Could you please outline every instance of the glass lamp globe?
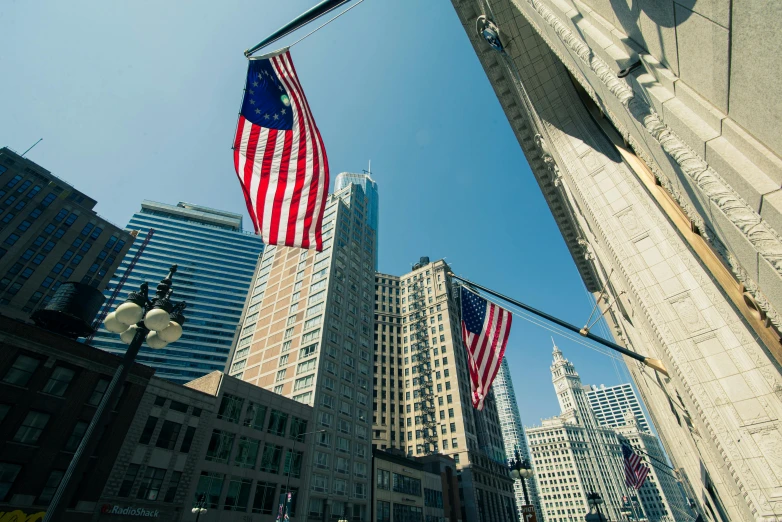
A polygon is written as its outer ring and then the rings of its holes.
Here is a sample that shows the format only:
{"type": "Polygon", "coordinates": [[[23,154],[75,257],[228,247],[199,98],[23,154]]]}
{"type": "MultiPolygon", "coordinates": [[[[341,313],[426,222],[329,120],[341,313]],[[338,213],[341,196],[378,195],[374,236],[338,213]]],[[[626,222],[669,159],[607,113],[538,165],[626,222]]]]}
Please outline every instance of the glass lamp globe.
{"type": "Polygon", "coordinates": [[[155,308],[148,312],[144,319],[144,323],[147,328],[151,330],[160,331],[169,326],[170,318],[169,314],[166,310],[159,308],[155,308]]]}
{"type": "Polygon", "coordinates": [[[136,325],[132,325],[119,335],[122,342],[126,344],[130,344],[134,337],[138,328],[136,325]]]}
{"type": "Polygon", "coordinates": [[[143,307],[133,302],[129,301],[120,305],[113,314],[118,321],[126,325],[131,325],[140,321],[143,315],[143,307]]]}
{"type": "Polygon", "coordinates": [[[165,347],[168,343],[162,339],[156,331],[153,331],[148,334],[146,338],[147,344],[150,348],[157,349],[161,349],[165,347]]]}
{"type": "Polygon", "coordinates": [[[520,479],[521,477],[521,472],[520,474],[519,470],[513,469],[512,468],[511,473],[512,478],[516,479],[520,479]]]}
{"type": "Polygon", "coordinates": [[[174,321],[170,321],[169,326],[164,329],[157,332],[158,336],[164,341],[169,343],[177,341],[182,335],[183,331],[182,326],[174,321]]]}
{"type": "Polygon", "coordinates": [[[105,329],[110,332],[119,334],[123,332],[128,329],[128,325],[123,323],[117,319],[115,313],[113,312],[106,316],[103,324],[105,329]]]}

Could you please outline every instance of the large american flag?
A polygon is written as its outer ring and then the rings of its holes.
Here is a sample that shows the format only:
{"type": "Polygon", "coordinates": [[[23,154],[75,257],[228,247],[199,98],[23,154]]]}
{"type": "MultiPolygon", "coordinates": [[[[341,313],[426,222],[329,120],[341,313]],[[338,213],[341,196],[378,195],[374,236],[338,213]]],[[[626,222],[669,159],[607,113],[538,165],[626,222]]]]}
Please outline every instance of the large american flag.
{"type": "Polygon", "coordinates": [[[504,354],[510,331],[512,319],[510,312],[490,302],[466,288],[461,286],[462,332],[462,337],[467,351],[471,382],[472,400],[474,408],[482,410],[484,405],[484,401],[497,374],[504,354]]]}
{"type": "Polygon", "coordinates": [[[234,143],[234,157],[235,167],[256,232],[261,236],[266,244],[322,249],[322,220],[329,183],[329,170],[325,148],[292,63],[288,49],[249,60],[246,86],[234,143]]]}
{"type": "Polygon", "coordinates": [[[639,490],[642,486],[649,472],[649,468],[643,464],[640,456],[632,448],[627,441],[621,439],[621,447],[623,455],[625,477],[627,486],[639,490]]]}

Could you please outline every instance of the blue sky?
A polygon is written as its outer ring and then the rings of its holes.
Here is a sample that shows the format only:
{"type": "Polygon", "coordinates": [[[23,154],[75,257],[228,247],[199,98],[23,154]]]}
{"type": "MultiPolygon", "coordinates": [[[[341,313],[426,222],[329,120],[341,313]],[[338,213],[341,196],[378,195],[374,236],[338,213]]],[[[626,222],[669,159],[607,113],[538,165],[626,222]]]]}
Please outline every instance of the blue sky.
{"type": "MultiPolygon", "coordinates": [[[[361,172],[371,159],[380,194],[380,271],[404,274],[419,257],[446,258],[456,273],[579,325],[585,321],[593,305],[497,100],[451,4],[444,0],[369,0],[291,49],[294,62],[327,148],[333,178],[341,171],[361,172]]],[[[0,86],[0,143],[21,152],[41,137],[45,139],[27,156],[99,201],[97,212],[123,226],[144,198],[173,203],[184,201],[245,213],[244,202],[233,169],[231,145],[247,66],[242,52],[313,4],[316,0],[285,0],[157,2],[139,0],[131,2],[27,2],[15,0],[0,5],[0,65],[4,74],[0,86]]],[[[551,333],[516,316],[507,352],[523,421],[528,426],[559,412],[550,379],[551,333]]],[[[585,383],[610,384],[630,381],[625,368],[603,355],[555,334],[553,338],[578,368],[585,383]]]]}

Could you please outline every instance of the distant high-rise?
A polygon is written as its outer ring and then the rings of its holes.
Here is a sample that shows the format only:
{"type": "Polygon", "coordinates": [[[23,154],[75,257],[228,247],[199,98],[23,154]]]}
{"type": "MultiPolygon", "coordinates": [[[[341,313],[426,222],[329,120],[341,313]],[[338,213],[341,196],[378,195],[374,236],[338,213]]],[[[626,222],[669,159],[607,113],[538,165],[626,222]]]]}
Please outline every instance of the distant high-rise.
{"type": "Polygon", "coordinates": [[[410,456],[422,456],[434,453],[444,454],[455,459],[459,481],[462,519],[469,522],[506,521],[517,519],[511,479],[508,473],[495,397],[490,394],[481,412],[472,407],[467,357],[461,338],[459,293],[454,291],[448,265],[442,260],[430,262],[428,258],[421,258],[412,271],[399,277],[380,273],[375,274],[375,348],[374,353],[373,446],[380,449],[400,448],[410,456]]]}
{"type": "Polygon", "coordinates": [[[134,236],[102,218],[93,210],[97,202],[58,178],[42,167],[3,146],[0,150],[0,275],[0,314],[22,319],[27,318],[33,310],[45,306],[63,282],[74,281],[88,284],[100,290],[104,289],[133,242],[134,236]]]}
{"type": "Polygon", "coordinates": [[[302,519],[333,520],[344,519],[366,521],[370,513],[371,450],[370,443],[372,383],[371,379],[375,232],[367,223],[367,200],[360,186],[350,184],[328,197],[324,213],[323,251],[268,246],[258,267],[230,368],[231,375],[313,407],[316,421],[312,429],[323,431],[308,439],[313,464],[305,482],[310,496],[302,519]]]}
{"type": "Polygon", "coordinates": [[[353,184],[361,186],[367,199],[366,214],[366,222],[375,234],[375,251],[374,264],[376,270],[378,265],[378,249],[379,203],[378,184],[372,179],[370,174],[363,174],[343,172],[337,175],[334,186],[334,192],[337,193],[349,185],[353,184]]]}
{"type": "Polygon", "coordinates": [[[637,419],[638,428],[642,431],[649,433],[650,427],[632,387],[629,383],[609,387],[588,385],[584,389],[600,426],[615,428],[626,424],[625,413],[630,409],[637,419]]]}
{"type": "MultiPolygon", "coordinates": [[[[172,297],[173,302],[187,301],[187,322],[181,339],[162,350],[155,350],[143,345],[137,360],[155,368],[158,376],[182,384],[216,370],[224,372],[263,243],[259,237],[243,231],[241,215],[181,202],[177,206],[143,200],[140,211],[131,218],[127,228],[141,231],[136,242],[112,280],[112,286],[118,282],[150,229],[154,229],[154,234],[125,283],[120,295],[123,299],[129,292],[137,290],[143,281],[153,285],[165,275],[172,264],[177,264],[176,292],[172,297]]],[[[117,336],[101,328],[93,340],[93,346],[118,354],[125,353],[126,347],[117,336]]]]}
{"type": "MultiPolygon", "coordinates": [[[[504,357],[492,387],[496,401],[505,452],[508,458],[513,457],[516,449],[518,449],[522,457],[527,459],[531,463],[527,444],[507,360],[504,357]]],[[[514,482],[516,503],[521,515],[523,505],[533,505],[540,519],[540,508],[535,479],[533,477],[528,479],[520,479],[526,482],[528,498],[524,497],[524,489],[519,479],[514,482]]]]}

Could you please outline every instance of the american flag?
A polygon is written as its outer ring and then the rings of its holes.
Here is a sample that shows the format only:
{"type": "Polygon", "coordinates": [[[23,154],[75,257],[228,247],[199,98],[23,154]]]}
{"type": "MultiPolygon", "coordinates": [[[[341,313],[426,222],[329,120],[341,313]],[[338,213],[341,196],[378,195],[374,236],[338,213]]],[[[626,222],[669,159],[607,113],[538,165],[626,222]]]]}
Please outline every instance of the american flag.
{"type": "Polygon", "coordinates": [[[286,49],[269,55],[249,60],[246,86],[233,147],[235,167],[256,233],[261,235],[266,244],[322,249],[322,220],[329,183],[329,169],[325,148],[292,63],[289,53],[286,49]]]}
{"type": "Polygon", "coordinates": [[[622,440],[621,447],[623,456],[626,485],[637,490],[641,488],[649,472],[649,468],[643,464],[641,458],[626,441],[622,440]]]}
{"type": "Polygon", "coordinates": [[[462,337],[467,351],[471,382],[472,400],[474,408],[482,410],[486,397],[499,369],[504,354],[510,331],[512,319],[510,312],[490,302],[464,287],[461,287],[462,331],[462,337]]]}

